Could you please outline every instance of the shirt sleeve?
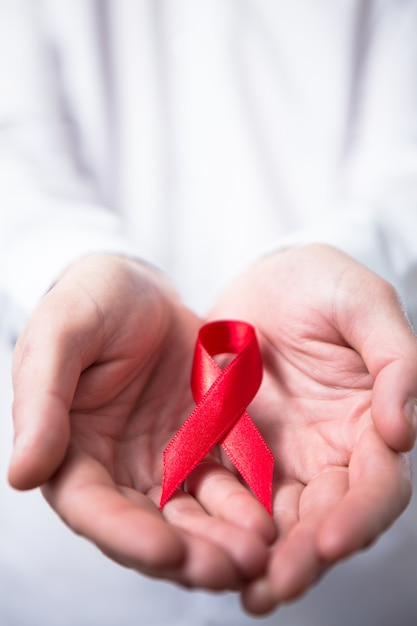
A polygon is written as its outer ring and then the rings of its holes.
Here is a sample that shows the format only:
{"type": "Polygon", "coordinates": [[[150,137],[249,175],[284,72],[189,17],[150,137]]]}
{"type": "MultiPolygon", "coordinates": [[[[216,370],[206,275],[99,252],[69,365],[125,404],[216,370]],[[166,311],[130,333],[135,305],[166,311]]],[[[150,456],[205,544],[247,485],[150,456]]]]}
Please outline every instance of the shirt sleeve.
{"type": "MultiPolygon", "coordinates": [[[[0,294],[17,312],[7,316],[17,328],[57,277],[71,262],[83,255],[97,251],[135,255],[136,251],[119,216],[108,208],[84,163],[79,160],[73,125],[57,82],[58,69],[42,18],[39,1],[0,0],[2,14],[0,22],[0,294]]],[[[412,318],[417,320],[417,247],[414,234],[417,221],[417,4],[415,0],[357,1],[357,21],[350,40],[343,43],[350,58],[351,76],[346,95],[346,116],[340,152],[335,158],[335,172],[339,181],[333,202],[319,222],[310,220],[314,226],[297,230],[279,242],[280,247],[313,242],[324,242],[337,246],[393,283],[401,295],[412,318]]]]}
{"type": "Polygon", "coordinates": [[[45,36],[38,2],[27,2],[23,0],[3,0],[1,4],[0,37],[0,296],[4,316],[15,327],[11,332],[18,333],[27,316],[58,275],[75,259],[96,251],[134,255],[134,249],[125,233],[120,217],[106,207],[84,164],[78,162],[71,119],[66,115],[57,86],[55,61],[45,36]]]}
{"type": "Polygon", "coordinates": [[[338,193],[333,206],[329,207],[326,219],[310,228],[292,233],[281,242],[282,247],[317,242],[332,244],[343,250],[393,283],[399,292],[413,321],[417,321],[417,80],[417,5],[416,1],[396,2],[376,2],[368,3],[369,12],[362,15],[356,31],[356,41],[351,42],[352,79],[347,113],[345,143],[340,158],[342,174],[338,193]]]}

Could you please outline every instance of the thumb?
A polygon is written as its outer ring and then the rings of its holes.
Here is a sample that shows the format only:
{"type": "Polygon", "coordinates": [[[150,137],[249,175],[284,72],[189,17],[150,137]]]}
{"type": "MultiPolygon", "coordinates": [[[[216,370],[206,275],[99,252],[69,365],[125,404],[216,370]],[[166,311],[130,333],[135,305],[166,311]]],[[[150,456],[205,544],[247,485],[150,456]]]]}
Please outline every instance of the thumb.
{"type": "Polygon", "coordinates": [[[417,387],[417,339],[406,317],[396,292],[391,285],[376,277],[371,278],[367,291],[367,302],[357,302],[354,294],[359,290],[350,289],[351,296],[350,307],[351,318],[350,323],[345,325],[350,330],[344,335],[362,356],[369,371],[374,379],[372,403],[372,414],[373,420],[381,436],[390,447],[397,451],[406,451],[411,449],[415,441],[417,430],[417,413],[416,409],[417,387]]]}
{"type": "Polygon", "coordinates": [[[378,373],[374,385],[372,404],[372,416],[378,430],[383,438],[390,447],[397,451],[408,451],[414,446],[417,430],[417,412],[416,408],[417,388],[417,370],[416,359],[408,358],[404,356],[387,363],[378,373]]]}
{"type": "Polygon", "coordinates": [[[69,413],[75,391],[83,366],[79,347],[85,338],[74,308],[69,315],[68,300],[54,288],[39,305],[17,343],[13,359],[13,377],[14,399],[13,403],[14,445],[8,476],[11,486],[18,489],[29,489],[39,486],[52,476],[63,460],[69,443],[70,431],[69,413]]]}

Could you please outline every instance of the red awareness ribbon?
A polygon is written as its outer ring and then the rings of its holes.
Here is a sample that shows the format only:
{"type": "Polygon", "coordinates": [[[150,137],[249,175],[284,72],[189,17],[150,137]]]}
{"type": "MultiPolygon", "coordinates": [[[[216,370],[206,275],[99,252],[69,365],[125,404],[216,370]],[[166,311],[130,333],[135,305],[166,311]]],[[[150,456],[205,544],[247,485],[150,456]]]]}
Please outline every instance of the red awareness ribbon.
{"type": "Polygon", "coordinates": [[[272,514],[272,482],[274,458],[265,441],[245,409],[256,395],[262,381],[262,360],[254,329],[250,324],[239,321],[217,321],[206,324],[200,329],[195,349],[191,383],[193,395],[197,405],[165,449],[163,456],[163,480],[160,510],[198,464],[216,444],[220,444],[252,491],[268,511],[272,514]],[[222,370],[212,357],[228,353],[237,354],[222,370]]]}

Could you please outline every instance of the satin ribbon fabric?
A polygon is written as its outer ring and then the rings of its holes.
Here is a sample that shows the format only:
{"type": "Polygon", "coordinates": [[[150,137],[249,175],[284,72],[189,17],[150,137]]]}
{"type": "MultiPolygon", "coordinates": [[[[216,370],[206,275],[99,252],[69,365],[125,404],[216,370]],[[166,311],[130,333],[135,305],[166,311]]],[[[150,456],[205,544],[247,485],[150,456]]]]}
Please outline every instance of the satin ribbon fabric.
{"type": "Polygon", "coordinates": [[[163,481],[160,505],[161,509],[199,463],[216,444],[220,444],[252,491],[268,511],[272,513],[272,482],[274,458],[265,441],[246,410],[248,405],[256,395],[262,380],[262,360],[254,328],[247,322],[222,320],[205,324],[200,330],[196,344],[192,372],[191,385],[196,407],[170,442],[163,453],[163,481]],[[223,370],[212,357],[221,354],[236,354],[223,370]]]}

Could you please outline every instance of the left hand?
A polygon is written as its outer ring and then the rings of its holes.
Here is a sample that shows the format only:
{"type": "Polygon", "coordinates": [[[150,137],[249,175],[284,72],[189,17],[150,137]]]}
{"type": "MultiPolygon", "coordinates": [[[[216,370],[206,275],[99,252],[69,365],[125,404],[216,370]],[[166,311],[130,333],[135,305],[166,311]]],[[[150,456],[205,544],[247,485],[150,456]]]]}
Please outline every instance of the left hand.
{"type": "MultiPolygon", "coordinates": [[[[264,381],[249,411],[275,455],[274,497],[273,506],[278,539],[271,549],[268,571],[264,576],[247,584],[242,593],[243,604],[250,613],[262,613],[301,594],[333,563],[369,545],[391,524],[407,505],[411,494],[411,475],[408,457],[403,453],[412,447],[415,435],[413,421],[405,416],[414,412],[413,398],[417,398],[417,343],[392,287],[378,276],[337,250],[321,244],[284,251],[263,260],[241,276],[221,298],[212,312],[211,318],[243,319],[253,324],[257,330],[264,361],[264,381]]],[[[198,492],[198,480],[192,479],[190,488],[198,492]]]]}

